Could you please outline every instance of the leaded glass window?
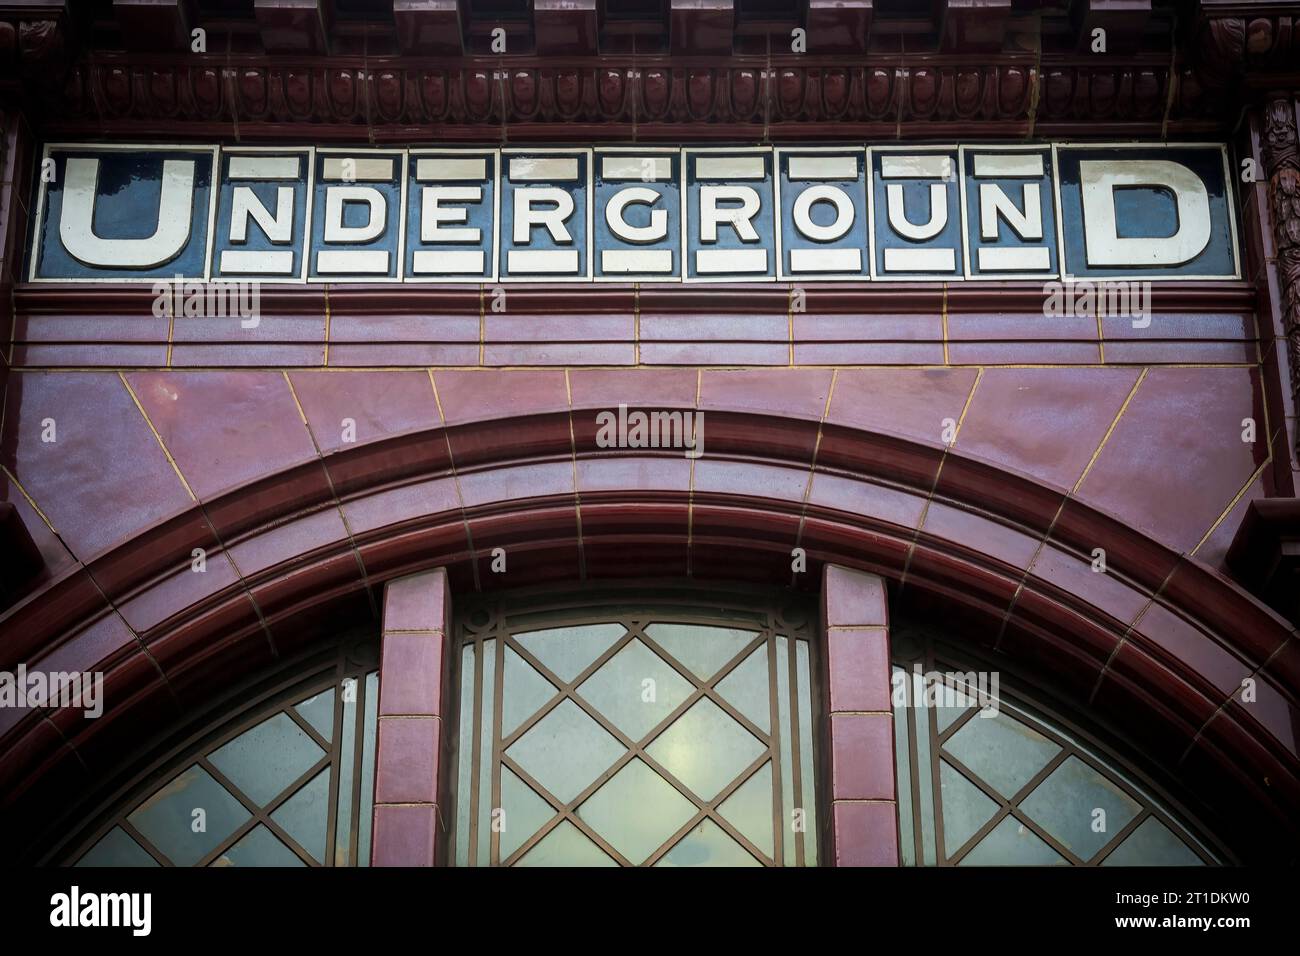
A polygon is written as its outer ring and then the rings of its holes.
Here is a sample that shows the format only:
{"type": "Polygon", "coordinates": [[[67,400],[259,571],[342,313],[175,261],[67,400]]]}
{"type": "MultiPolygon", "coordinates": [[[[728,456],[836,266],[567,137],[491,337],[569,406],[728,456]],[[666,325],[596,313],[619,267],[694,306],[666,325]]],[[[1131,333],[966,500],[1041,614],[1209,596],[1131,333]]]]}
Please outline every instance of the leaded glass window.
{"type": "Polygon", "coordinates": [[[1001,673],[995,686],[992,673],[924,640],[915,645],[909,636],[896,643],[892,678],[901,857],[904,865],[1198,865],[1218,862],[1217,856],[1175,817],[1171,809],[1093,742],[1005,691],[1001,673]]]}
{"type": "Polygon", "coordinates": [[[459,684],[460,701],[457,755],[452,779],[455,795],[453,860],[456,865],[730,865],[816,865],[818,858],[812,651],[806,616],[788,612],[724,610],[685,606],[593,608],[589,613],[513,612],[500,606],[478,607],[462,621],[459,684]]]}
{"type": "Polygon", "coordinates": [[[100,824],[87,849],[73,856],[76,866],[363,866],[369,863],[378,698],[378,675],[373,644],[345,652],[314,677],[291,676],[291,683],[202,736],[202,741],[148,776],[152,782],[137,785],[105,824],[100,824]]]}

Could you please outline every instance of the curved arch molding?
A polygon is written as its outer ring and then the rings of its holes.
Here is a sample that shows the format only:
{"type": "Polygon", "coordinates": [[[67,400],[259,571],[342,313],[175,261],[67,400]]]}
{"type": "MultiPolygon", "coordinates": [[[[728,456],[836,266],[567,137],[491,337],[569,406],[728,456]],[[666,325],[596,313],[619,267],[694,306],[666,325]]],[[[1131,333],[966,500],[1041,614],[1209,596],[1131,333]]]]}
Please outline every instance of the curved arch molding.
{"type": "Polygon", "coordinates": [[[0,618],[0,670],[104,671],[106,711],[94,721],[74,709],[0,710],[0,786],[4,829],[24,846],[75,795],[116,770],[153,734],[193,712],[243,675],[267,666],[348,620],[373,615],[386,579],[446,566],[455,592],[579,580],[661,577],[751,581],[815,591],[827,562],[878,574],[977,642],[1038,673],[1076,707],[1113,726],[1203,802],[1208,824],[1245,859],[1293,859],[1299,842],[1300,768],[1296,740],[1300,662],[1294,628],[1209,565],[1219,522],[1260,473],[1251,451],[1211,445],[1216,416],[1238,421],[1260,401],[1256,370],[1246,368],[984,369],[719,370],[22,373],[11,386],[9,415],[18,439],[6,440],[4,482],[47,559],[44,581],[0,618]],[[619,407],[704,412],[704,456],[692,462],[679,450],[598,448],[596,412],[619,407]],[[1057,415],[1055,431],[1016,421],[997,396],[1044,383],[1051,375],[1050,406],[1028,401],[1025,415],[1057,415]],[[1176,474],[1149,474],[1150,487],[1132,487],[1131,468],[1145,458],[1186,463],[1176,474]],[[49,414],[60,421],[59,442],[41,449],[33,424],[49,414]],[[791,573],[793,548],[806,549],[808,572],[791,573]],[[506,549],[507,573],[491,571],[491,549],[506,549]],[[1094,549],[1105,549],[1106,573],[1093,571],[1094,549]],[[957,439],[944,445],[943,420],[952,419],[957,439]],[[192,570],[197,548],[207,569],[192,570]]]}

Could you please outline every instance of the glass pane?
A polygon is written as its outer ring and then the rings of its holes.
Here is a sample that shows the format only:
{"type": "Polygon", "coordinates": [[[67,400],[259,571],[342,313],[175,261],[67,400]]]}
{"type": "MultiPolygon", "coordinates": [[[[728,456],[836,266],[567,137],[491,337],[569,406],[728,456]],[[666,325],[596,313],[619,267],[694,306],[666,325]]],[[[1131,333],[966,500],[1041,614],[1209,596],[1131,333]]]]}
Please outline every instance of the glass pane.
{"type": "Polygon", "coordinates": [[[1203,866],[1203,861],[1162,823],[1153,816],[1145,821],[1102,861],[1103,866],[1203,866]]]}
{"type": "Polygon", "coordinates": [[[260,824],[228,849],[210,865],[216,867],[241,866],[279,867],[299,867],[307,865],[264,826],[260,824]]]}
{"type": "Polygon", "coordinates": [[[756,859],[712,820],[706,818],[657,862],[655,866],[708,866],[731,867],[761,865],[756,859]]]}
{"type": "Polygon", "coordinates": [[[1055,838],[1084,861],[1089,860],[1138,814],[1140,806],[1117,785],[1075,756],[1071,756],[1022,802],[1021,809],[1055,838]]]}
{"type": "Polygon", "coordinates": [[[765,733],[771,733],[770,682],[768,648],[765,643],[752,653],[715,686],[718,693],[765,733]]]}
{"type": "Polygon", "coordinates": [[[767,748],[710,700],[702,699],[659,735],[647,749],[647,753],[703,800],[711,800],[767,748]]]}
{"type": "Polygon", "coordinates": [[[499,858],[503,862],[555,815],[554,809],[507,768],[501,768],[501,786],[502,808],[504,812],[504,825],[499,837],[499,858]]]}
{"type": "Polygon", "coordinates": [[[640,864],[695,815],[696,807],[639,759],[633,759],[581,805],[578,815],[633,864],[640,864]]]}
{"type": "Polygon", "coordinates": [[[127,818],[144,836],[175,865],[191,866],[197,863],[215,848],[249,818],[249,812],[205,770],[195,765],[180,774],[141,805],[127,818]],[[201,817],[205,823],[205,829],[195,833],[194,826],[201,817]]]}
{"type": "Polygon", "coordinates": [[[91,848],[77,863],[77,867],[158,867],[157,861],[120,827],[114,827],[91,848]]]}
{"type": "Polygon", "coordinates": [[[493,808],[492,800],[493,748],[495,712],[495,679],[498,658],[497,639],[483,641],[481,658],[482,676],[482,708],[479,715],[480,721],[478,747],[478,787],[476,864],[485,866],[490,864],[491,812],[493,808]]]}
{"type": "Polygon", "coordinates": [[[914,720],[917,746],[917,778],[920,784],[920,805],[923,865],[934,865],[937,861],[937,836],[936,827],[934,750],[932,744],[931,708],[923,705],[924,682],[913,673],[909,698],[911,716],[914,720]]]}
{"type": "MultiPolygon", "coordinates": [[[[774,853],[772,793],[772,763],[767,762],[718,807],[719,814],[771,859],[774,853]]],[[[815,828],[810,826],[806,835],[806,846],[815,842],[815,828]]]]}
{"type": "Polygon", "coordinates": [[[633,741],[639,741],[688,698],[694,687],[637,639],[626,645],[580,686],[578,693],[633,741]]]}
{"type": "Polygon", "coordinates": [[[459,743],[457,754],[457,766],[455,859],[457,866],[468,866],[470,822],[473,811],[471,781],[473,755],[474,701],[475,645],[464,646],[461,656],[459,743]]]}
{"type": "Polygon", "coordinates": [[[942,815],[945,855],[950,858],[986,823],[990,820],[998,809],[998,805],[958,772],[945,762],[941,760],[940,773],[942,796],[942,815]]]}
{"type": "Polygon", "coordinates": [[[265,806],[324,756],[324,751],[285,713],[277,713],[223,746],[209,757],[211,763],[259,806],[265,806]]]}
{"type": "Polygon", "coordinates": [[[272,820],[319,862],[324,860],[328,814],[330,771],[328,767],[305,785],[271,814],[272,820]]]}
{"type": "Polygon", "coordinates": [[[508,749],[507,754],[553,795],[568,804],[625,752],[621,744],[570,700],[565,700],[532,727],[508,749]]]}
{"type": "Polygon", "coordinates": [[[295,709],[327,742],[332,740],[334,717],[334,688],[332,687],[298,704],[295,709]]]}
{"type": "MultiPolygon", "coordinates": [[[[912,798],[914,784],[911,777],[911,766],[908,731],[908,708],[905,703],[901,703],[896,693],[893,703],[893,724],[895,743],[899,829],[899,843],[902,866],[916,866],[915,837],[912,798]]],[[[906,683],[909,679],[905,671],[896,666],[891,669],[891,688],[902,688],[902,694],[906,697],[906,683]]]]}
{"type": "Polygon", "coordinates": [[[501,733],[503,738],[508,736],[545,704],[556,695],[556,688],[508,646],[505,650],[505,658],[501,733]]]}
{"type": "Polygon", "coordinates": [[[786,637],[781,636],[775,639],[775,662],[778,709],[779,766],[780,770],[781,804],[780,824],[784,831],[783,841],[782,864],[786,866],[794,866],[797,862],[796,842],[791,827],[793,819],[791,812],[794,807],[793,754],[790,706],[789,643],[786,637]]]}
{"type": "Polygon", "coordinates": [[[960,861],[959,865],[1066,865],[1067,861],[1018,820],[1008,815],[960,861]]]}
{"type": "Polygon", "coordinates": [[[517,634],[514,639],[563,681],[570,682],[626,632],[622,626],[614,623],[603,623],[550,629],[517,634]]]}
{"type": "Polygon", "coordinates": [[[557,825],[552,831],[519,860],[517,865],[550,867],[573,866],[579,867],[616,866],[616,862],[593,843],[572,824],[566,820],[557,825]]]}
{"type": "Polygon", "coordinates": [[[344,866],[351,863],[353,823],[353,784],[356,760],[356,732],[358,695],[355,688],[341,695],[342,721],[340,748],[340,779],[335,841],[335,865],[344,866]]]}
{"type": "Polygon", "coordinates": [[[796,641],[798,686],[800,757],[800,804],[804,811],[804,830],[803,835],[804,865],[817,866],[817,822],[813,764],[814,754],[812,735],[813,719],[812,713],[809,647],[807,641],[796,641]]]}
{"type": "Polygon", "coordinates": [[[985,711],[969,720],[944,744],[944,748],[1005,797],[1012,797],[1060,751],[1059,746],[1042,735],[1000,711],[990,718],[983,715],[994,711],[985,711]]]}
{"type": "Polygon", "coordinates": [[[703,680],[710,678],[725,664],[742,651],[744,647],[759,636],[754,631],[688,624],[666,623],[653,623],[645,629],[647,635],[681,663],[703,680]]]}
{"type": "Polygon", "coordinates": [[[374,781],[376,749],[378,690],[379,675],[377,671],[367,674],[365,682],[365,706],[363,746],[361,770],[360,809],[358,824],[358,865],[368,867],[371,853],[371,832],[373,813],[374,781]]]}

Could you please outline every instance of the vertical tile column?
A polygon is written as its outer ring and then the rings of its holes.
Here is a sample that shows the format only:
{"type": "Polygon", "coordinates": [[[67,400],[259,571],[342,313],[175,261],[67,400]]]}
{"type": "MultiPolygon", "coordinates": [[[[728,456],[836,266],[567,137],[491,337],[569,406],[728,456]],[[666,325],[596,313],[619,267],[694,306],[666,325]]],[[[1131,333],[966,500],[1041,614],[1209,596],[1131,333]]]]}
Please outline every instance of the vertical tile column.
{"type": "Polygon", "coordinates": [[[450,656],[446,650],[451,608],[446,571],[441,568],[388,582],[384,589],[383,622],[379,684],[379,709],[372,852],[373,866],[433,866],[446,829],[440,818],[439,779],[443,735],[443,691],[450,656]]]}
{"type": "Polygon", "coordinates": [[[895,772],[890,684],[890,654],[886,585],[880,577],[828,564],[823,575],[822,606],[825,635],[831,770],[832,825],[835,866],[899,866],[895,772]]]}

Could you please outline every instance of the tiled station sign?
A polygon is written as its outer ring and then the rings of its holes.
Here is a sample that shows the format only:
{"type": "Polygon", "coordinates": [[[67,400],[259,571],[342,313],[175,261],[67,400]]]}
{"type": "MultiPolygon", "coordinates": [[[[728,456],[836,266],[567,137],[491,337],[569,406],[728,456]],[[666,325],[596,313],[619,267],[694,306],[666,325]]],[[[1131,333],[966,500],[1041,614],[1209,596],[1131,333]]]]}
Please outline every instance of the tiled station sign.
{"type": "Polygon", "coordinates": [[[735,282],[739,281],[1236,278],[1241,274],[1228,150],[1217,144],[1048,144],[720,147],[319,148],[118,144],[46,144],[38,178],[28,278],[35,282],[148,281],[177,278],[282,282],[735,282]]]}

